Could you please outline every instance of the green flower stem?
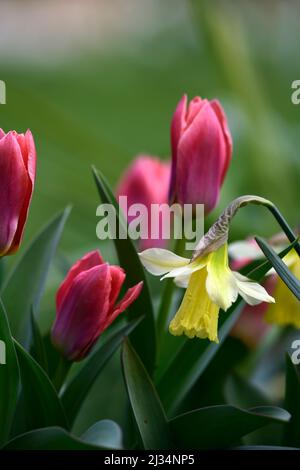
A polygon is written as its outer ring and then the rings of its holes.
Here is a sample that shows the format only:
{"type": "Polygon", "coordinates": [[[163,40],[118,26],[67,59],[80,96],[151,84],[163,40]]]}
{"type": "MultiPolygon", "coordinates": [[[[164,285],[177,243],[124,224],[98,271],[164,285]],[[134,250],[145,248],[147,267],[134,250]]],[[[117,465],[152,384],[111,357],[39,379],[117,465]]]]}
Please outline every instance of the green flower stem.
{"type": "MultiPolygon", "coordinates": [[[[267,205],[266,206],[270,211],[277,221],[286,235],[288,239],[292,244],[297,238],[293,232],[293,231],[283,216],[275,205],[267,205]]],[[[300,257],[300,246],[299,242],[297,242],[294,247],[295,250],[300,257]]]]}
{"type": "MultiPolygon", "coordinates": [[[[157,335],[158,345],[160,344],[163,337],[167,329],[167,325],[168,319],[173,297],[174,289],[176,286],[174,282],[173,278],[168,278],[164,281],[165,285],[164,288],[161,302],[159,307],[157,321],[157,335]]],[[[174,252],[180,256],[184,254],[185,239],[184,237],[181,239],[177,239],[175,247],[174,252]]]]}
{"type": "Polygon", "coordinates": [[[55,372],[53,379],[53,384],[58,392],[59,392],[66,378],[70,368],[72,364],[72,362],[67,360],[62,356],[60,356],[60,359],[55,372]]]}

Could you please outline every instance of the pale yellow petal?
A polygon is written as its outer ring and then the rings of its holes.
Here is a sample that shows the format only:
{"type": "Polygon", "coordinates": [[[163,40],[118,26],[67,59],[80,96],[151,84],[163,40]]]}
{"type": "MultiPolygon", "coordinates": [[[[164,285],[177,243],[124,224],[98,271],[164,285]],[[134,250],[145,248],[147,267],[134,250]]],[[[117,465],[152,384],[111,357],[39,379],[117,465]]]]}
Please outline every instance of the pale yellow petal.
{"type": "Polygon", "coordinates": [[[189,264],[190,260],[186,258],[179,256],[172,252],[164,249],[154,248],[150,248],[138,254],[143,265],[151,274],[159,276],[164,274],[176,268],[182,267],[189,264]]]}
{"type": "Polygon", "coordinates": [[[257,283],[252,281],[246,277],[237,272],[233,272],[236,282],[238,292],[247,303],[252,306],[260,304],[262,302],[274,303],[275,299],[271,296],[268,293],[264,287],[257,283]]]}
{"type": "Polygon", "coordinates": [[[235,279],[228,265],[228,255],[227,244],[225,244],[215,252],[211,253],[207,265],[208,276],[206,282],[206,289],[212,301],[225,311],[234,303],[238,295],[235,279]]]}

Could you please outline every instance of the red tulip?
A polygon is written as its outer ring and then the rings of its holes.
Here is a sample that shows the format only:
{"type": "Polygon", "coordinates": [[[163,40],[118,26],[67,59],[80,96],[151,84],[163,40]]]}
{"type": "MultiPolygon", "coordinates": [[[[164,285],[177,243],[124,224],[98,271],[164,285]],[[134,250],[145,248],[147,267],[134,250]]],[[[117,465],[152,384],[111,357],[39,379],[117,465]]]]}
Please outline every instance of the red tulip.
{"type": "MultiPolygon", "coordinates": [[[[122,196],[127,196],[127,204],[128,208],[135,203],[144,204],[148,212],[148,233],[149,235],[147,239],[140,239],[140,250],[156,247],[164,247],[167,241],[162,239],[162,229],[163,221],[159,220],[151,219],[151,204],[168,204],[168,192],[170,177],[170,163],[161,161],[158,158],[145,155],[139,155],[132,163],[122,177],[117,188],[117,197],[122,196]],[[151,230],[154,230],[154,224],[157,224],[158,239],[151,238],[151,230]]],[[[134,217],[128,216],[129,224],[134,217]]]]}
{"type": "Polygon", "coordinates": [[[101,334],[116,318],[122,312],[137,298],[141,291],[143,283],[141,282],[129,289],[121,300],[117,304],[117,300],[126,275],[122,268],[105,263],[98,251],[92,251],[75,263],[68,273],[57,293],[56,302],[56,319],[52,329],[52,342],[67,360],[78,361],[86,356],[101,334]]]}
{"type": "Polygon", "coordinates": [[[34,186],[36,165],[36,151],[32,133],[28,130],[25,134],[19,134],[15,131],[11,131],[6,134],[0,128],[0,256],[12,254],[17,251],[21,242],[34,186]]]}
{"type": "Polygon", "coordinates": [[[184,95],[177,107],[172,120],[171,127],[172,171],[169,195],[170,202],[178,201],[181,205],[186,203],[195,204],[205,204],[205,214],[210,212],[217,204],[221,187],[225,177],[232,155],[232,141],[225,114],[218,100],[209,101],[196,96],[187,107],[187,96],[184,95]]]}

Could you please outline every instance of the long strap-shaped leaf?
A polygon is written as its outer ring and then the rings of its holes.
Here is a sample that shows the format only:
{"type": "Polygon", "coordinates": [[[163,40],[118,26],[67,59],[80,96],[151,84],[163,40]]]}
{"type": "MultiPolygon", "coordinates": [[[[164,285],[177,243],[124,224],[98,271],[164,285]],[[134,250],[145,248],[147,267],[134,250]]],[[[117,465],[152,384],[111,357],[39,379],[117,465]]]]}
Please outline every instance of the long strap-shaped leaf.
{"type": "Polygon", "coordinates": [[[27,352],[20,344],[15,341],[15,345],[20,368],[22,387],[22,398],[25,405],[25,410],[22,408],[26,415],[26,431],[36,428],[57,425],[66,428],[67,424],[64,411],[55,389],[53,385],[46,374],[40,366],[27,352]]]}
{"type": "Polygon", "coordinates": [[[245,410],[229,405],[220,405],[218,406],[206,407],[183,414],[171,420],[170,424],[176,444],[179,448],[210,449],[222,449],[227,448],[237,442],[245,435],[269,424],[276,423],[287,423],[290,418],[290,414],[285,410],[275,407],[257,407],[249,410],[245,410]]]}
{"type": "MultiPolygon", "coordinates": [[[[200,340],[197,338],[192,340],[187,339],[158,383],[158,391],[163,403],[168,413],[172,414],[178,407],[186,395],[191,389],[212,359],[237,320],[244,306],[244,302],[239,298],[235,304],[225,313],[221,311],[219,322],[219,344],[213,343],[207,340],[200,340]]],[[[270,262],[264,261],[261,265],[253,269],[251,264],[250,272],[245,274],[250,276],[253,280],[260,280],[268,271],[272,266],[270,262]]],[[[289,247],[282,251],[279,255],[281,257],[285,256],[294,245],[293,243],[289,247]]]]}
{"type": "Polygon", "coordinates": [[[98,191],[101,199],[103,203],[112,204],[116,210],[117,222],[116,226],[117,237],[114,241],[120,263],[126,272],[126,284],[129,287],[141,281],[144,282],[143,290],[138,298],[128,309],[130,319],[144,315],[145,317],[139,326],[131,335],[131,341],[150,373],[154,371],[156,350],[156,334],[153,310],[148,284],[145,276],[144,271],[132,241],[129,236],[125,240],[118,237],[119,227],[123,233],[127,233],[127,225],[123,217],[119,217],[119,206],[108,184],[103,176],[100,172],[93,168],[93,173],[98,191]]]}
{"type": "Polygon", "coordinates": [[[8,438],[12,423],[16,405],[17,399],[19,380],[19,369],[14,344],[12,339],[6,314],[2,301],[0,301],[0,370],[0,446],[8,438]]]}
{"type": "Polygon", "coordinates": [[[259,237],[255,237],[256,241],[260,247],[266,257],[270,262],[276,271],[279,276],[282,280],[293,293],[297,298],[300,301],[300,282],[288,268],[282,260],[276,253],[271,246],[268,245],[264,240],[259,237]]]}
{"type": "Polygon", "coordinates": [[[109,359],[118,348],[122,342],[124,336],[128,335],[136,328],[140,321],[140,318],[132,321],[113,335],[105,344],[97,349],[87,360],[87,361],[75,376],[71,380],[63,391],[62,390],[61,399],[70,425],[73,424],[90,389],[109,359]]]}
{"type": "Polygon", "coordinates": [[[10,275],[4,283],[1,291],[3,300],[9,319],[13,336],[24,345],[28,346],[30,331],[30,319],[31,309],[37,310],[43,291],[48,271],[67,218],[70,212],[70,208],[67,208],[53,219],[43,228],[24,253],[19,260],[10,275]]]}
{"type": "Polygon", "coordinates": [[[154,386],[145,368],[137,354],[132,347],[127,339],[125,340],[122,353],[122,363],[125,381],[129,398],[133,412],[145,449],[168,449],[172,446],[168,422],[161,403],[154,386]]]}
{"type": "Polygon", "coordinates": [[[290,412],[292,417],[289,424],[286,428],[286,432],[284,438],[284,444],[291,446],[300,447],[300,379],[296,367],[293,363],[290,356],[287,353],[286,360],[286,378],[285,401],[285,405],[286,409],[290,412]]]}

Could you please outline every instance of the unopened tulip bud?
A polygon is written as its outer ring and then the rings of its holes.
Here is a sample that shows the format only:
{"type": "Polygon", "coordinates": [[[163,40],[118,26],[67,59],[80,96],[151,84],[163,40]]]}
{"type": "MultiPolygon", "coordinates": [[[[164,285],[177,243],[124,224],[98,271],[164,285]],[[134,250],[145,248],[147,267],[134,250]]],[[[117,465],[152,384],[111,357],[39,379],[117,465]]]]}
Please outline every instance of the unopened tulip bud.
{"type": "Polygon", "coordinates": [[[29,208],[35,181],[36,159],[36,151],[32,133],[28,130],[25,134],[19,134],[12,130],[6,134],[0,128],[0,256],[12,254],[17,251],[21,242],[29,208]]]}
{"type": "Polygon", "coordinates": [[[137,298],[141,291],[143,283],[141,282],[129,289],[121,300],[117,302],[118,297],[126,276],[124,270],[118,266],[112,266],[104,262],[98,251],[93,251],[84,256],[71,268],[57,293],[56,304],[57,309],[56,318],[52,331],[52,342],[68,361],[79,361],[86,356],[101,334],[116,318],[122,312],[137,298]]]}

